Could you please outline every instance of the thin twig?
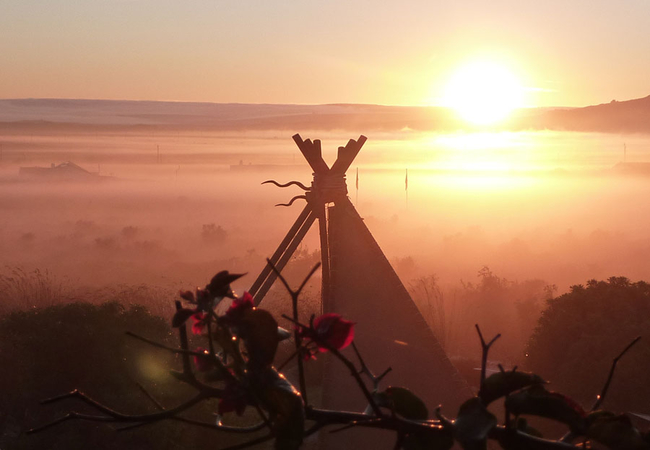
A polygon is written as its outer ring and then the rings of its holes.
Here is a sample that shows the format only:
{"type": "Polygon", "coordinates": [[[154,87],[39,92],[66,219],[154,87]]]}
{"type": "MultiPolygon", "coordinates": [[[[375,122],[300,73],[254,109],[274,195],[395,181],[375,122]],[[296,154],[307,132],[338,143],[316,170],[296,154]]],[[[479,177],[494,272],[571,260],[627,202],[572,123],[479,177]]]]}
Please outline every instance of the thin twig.
{"type": "Polygon", "coordinates": [[[284,367],[290,362],[298,355],[298,351],[294,351],[285,361],[278,366],[277,371],[280,372],[281,372],[284,367]]]}
{"type": "MultiPolygon", "coordinates": [[[[628,350],[629,350],[642,338],[639,336],[626,346],[620,354],[613,359],[611,367],[608,376],[604,385],[601,391],[591,409],[591,411],[597,410],[603,402],[608,391],[618,362],[628,350]]],[[[577,434],[569,430],[560,440],[562,442],[571,442],[579,436],[577,434]]]]}
{"type": "Polygon", "coordinates": [[[353,341],[351,345],[358,359],[362,369],[359,370],[359,374],[365,374],[372,381],[373,385],[373,390],[375,393],[378,389],[380,381],[393,369],[389,366],[381,375],[377,376],[369,369],[364,360],[354,341],[353,341]]]}
{"type": "Polygon", "coordinates": [[[166,350],[173,353],[178,354],[192,356],[205,356],[204,353],[190,350],[186,349],[181,349],[170,347],[165,345],[148,339],[138,335],[130,331],[126,331],[125,334],[129,336],[151,345],[158,348],[166,350]]]}
{"type": "Polygon", "coordinates": [[[145,396],[155,405],[158,410],[163,411],[165,410],[164,406],[147,391],[141,383],[137,382],[136,381],[136,385],[145,396]]]}
{"type": "Polygon", "coordinates": [[[128,415],[120,413],[88,397],[76,389],[67,394],[61,395],[47,400],[42,403],[50,403],[69,398],[78,398],[107,415],[103,416],[93,416],[72,412],[62,417],[44,425],[27,431],[28,434],[35,433],[68,420],[77,419],[93,421],[116,422],[151,422],[166,419],[174,416],[179,413],[188,409],[211,396],[202,392],[190,399],[174,408],[151,414],[137,415],[128,415]]]}
{"type": "MultiPolygon", "coordinates": [[[[191,380],[197,380],[192,371],[189,355],[185,353],[182,354],[183,371],[186,377],[191,380]]],[[[189,350],[186,325],[184,324],[179,327],[179,339],[181,348],[185,351],[189,350]]],[[[182,310],[182,305],[180,301],[175,301],[175,306],[177,311],[182,310]]]]}
{"type": "Polygon", "coordinates": [[[483,391],[486,375],[486,369],[489,350],[490,348],[497,339],[501,337],[500,333],[494,337],[486,344],[478,324],[474,324],[480,339],[482,350],[482,361],[481,368],[480,383],[479,392],[483,391]]]}
{"type": "Polygon", "coordinates": [[[310,278],[311,278],[321,265],[319,261],[311,270],[305,278],[301,284],[296,292],[299,296],[303,289],[306,285],[310,278]]]}
{"type": "MultiPolygon", "coordinates": [[[[383,414],[376,403],[372,395],[361,378],[354,364],[347,358],[341,354],[339,350],[333,347],[327,342],[318,338],[317,333],[312,333],[310,337],[315,342],[321,347],[325,348],[340,360],[347,367],[362,391],[369,403],[373,411],[377,417],[383,417],[383,414]]],[[[313,329],[288,316],[283,314],[282,317],[292,322],[302,329],[312,330],[313,329]]]]}
{"type": "Polygon", "coordinates": [[[606,381],[600,393],[597,397],[597,399],[593,406],[592,405],[591,411],[595,411],[603,402],[607,393],[612,380],[618,362],[625,354],[629,350],[641,339],[641,336],[637,336],[630,344],[628,344],[618,356],[614,358],[606,381]]]}
{"type": "MultiPolygon", "coordinates": [[[[246,434],[255,432],[260,430],[267,426],[266,422],[261,422],[255,425],[244,427],[229,426],[212,423],[204,422],[179,416],[173,416],[175,417],[170,417],[166,420],[172,420],[216,431],[238,434],[246,434]]],[[[138,423],[132,424],[117,428],[117,431],[126,431],[146,425],[152,424],[156,422],[142,422],[138,423]]]]}
{"type": "MultiPolygon", "coordinates": [[[[271,260],[267,258],[267,262],[269,266],[281,281],[290,295],[292,303],[293,321],[299,321],[298,306],[298,299],[302,290],[321,264],[317,263],[310,271],[296,291],[292,290],[287,281],[271,260]]],[[[300,392],[305,404],[309,404],[307,394],[306,383],[303,360],[299,356],[298,361],[299,383],[300,392]]],[[[299,329],[294,329],[294,340],[297,354],[299,354],[302,346],[302,340],[299,329]]]]}

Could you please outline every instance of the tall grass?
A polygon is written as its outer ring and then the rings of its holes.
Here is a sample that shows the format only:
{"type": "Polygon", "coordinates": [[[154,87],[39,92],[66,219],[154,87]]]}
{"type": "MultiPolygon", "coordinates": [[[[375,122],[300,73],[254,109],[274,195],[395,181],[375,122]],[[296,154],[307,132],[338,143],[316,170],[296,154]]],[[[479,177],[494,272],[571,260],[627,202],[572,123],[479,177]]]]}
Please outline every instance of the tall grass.
{"type": "Polygon", "coordinates": [[[19,267],[7,267],[4,273],[0,273],[0,314],[4,314],[10,311],[19,309],[40,308],[51,306],[70,300],[71,291],[67,284],[53,277],[47,270],[43,271],[36,269],[29,272],[19,267]]]}
{"type": "Polygon", "coordinates": [[[53,275],[47,270],[36,269],[29,271],[20,267],[8,267],[4,271],[0,271],[0,316],[16,310],[40,309],[62,304],[81,301],[97,305],[108,302],[117,302],[126,306],[141,305],[146,307],[153,315],[161,317],[170,317],[173,313],[173,301],[177,295],[177,290],[171,288],[144,284],[136,285],[129,285],[125,284],[104,286],[76,285],[66,278],[60,278],[53,275]]]}

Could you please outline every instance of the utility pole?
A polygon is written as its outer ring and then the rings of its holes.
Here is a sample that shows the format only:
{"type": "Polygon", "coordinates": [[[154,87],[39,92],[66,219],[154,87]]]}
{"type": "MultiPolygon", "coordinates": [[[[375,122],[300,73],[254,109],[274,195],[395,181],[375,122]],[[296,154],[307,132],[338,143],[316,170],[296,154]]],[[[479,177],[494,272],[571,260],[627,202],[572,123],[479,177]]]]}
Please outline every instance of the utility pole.
{"type": "Polygon", "coordinates": [[[356,171],[356,183],[355,181],[356,193],[355,204],[357,207],[359,206],[358,201],[359,181],[359,170],[357,166],[356,171]]]}
{"type": "Polygon", "coordinates": [[[405,193],[406,207],[407,212],[408,210],[408,169],[406,169],[405,176],[405,193]]]}

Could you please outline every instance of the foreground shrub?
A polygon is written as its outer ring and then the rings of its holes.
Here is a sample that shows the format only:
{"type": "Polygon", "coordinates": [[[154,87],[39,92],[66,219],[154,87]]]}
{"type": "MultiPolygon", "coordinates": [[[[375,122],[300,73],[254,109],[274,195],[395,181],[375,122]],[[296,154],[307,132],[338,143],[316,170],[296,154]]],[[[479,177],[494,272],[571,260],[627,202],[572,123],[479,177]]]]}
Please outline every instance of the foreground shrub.
{"type": "Polygon", "coordinates": [[[188,388],[176,382],[169,374],[168,368],[176,366],[176,357],[165,352],[147,349],[125,336],[125,330],[138,330],[162,342],[169,342],[171,334],[166,320],[151,315],[143,307],[133,306],[128,308],[114,302],[97,305],[77,302],[69,304],[11,312],[0,318],[0,443],[1,450],[24,449],[59,449],[63,450],[110,449],[176,449],[189,444],[197,448],[210,448],[214,436],[186,433],[183,424],[155,424],[126,432],[115,432],[114,427],[101,423],[80,427],[68,424],[33,436],[25,436],[24,431],[35,423],[68,410],[68,404],[40,406],[39,402],[53,394],[77,388],[90,393],[99,400],[109,402],[117,408],[134,413],[148,413],[157,409],[154,403],[138,387],[139,383],[159,401],[168,404],[178,403],[188,395],[188,388]]]}
{"type": "Polygon", "coordinates": [[[582,402],[593,402],[603,382],[612,358],[636,336],[643,336],[643,341],[618,366],[616,383],[620,388],[613,390],[608,400],[608,407],[618,410],[650,413],[650,386],[647,375],[650,371],[650,285],[644,282],[633,282],[623,277],[612,277],[605,281],[590,280],[584,285],[573,286],[570,292],[548,301],[527,348],[527,367],[536,372],[547,374],[557,387],[582,402]]]}
{"type": "MultiPolygon", "coordinates": [[[[285,278],[271,265],[290,294],[293,315],[283,317],[292,324],[293,333],[280,327],[271,313],[256,307],[252,296],[246,292],[240,299],[232,291],[229,284],[243,275],[221,271],[202,289],[181,292],[171,323],[178,331],[180,345],[175,347],[129,331],[131,337],[182,358],[182,371],[173,372],[176,379],[194,390],[181,404],[146,414],[136,414],[109,408],[98,399],[76,390],[51,398],[49,404],[69,399],[91,407],[90,413],[77,410],[29,430],[33,434],[49,432],[64,422],[79,420],[108,423],[155,424],[165,420],[193,425],[202,429],[242,434],[260,433],[231,448],[245,448],[272,440],[276,449],[289,450],[301,448],[307,437],[328,426],[336,426],[338,431],[352,427],[366,427],[392,431],[396,437],[392,448],[449,450],[456,442],[466,450],[485,450],[489,439],[495,441],[504,449],[531,449],[548,450],[578,448],[590,448],[586,442],[597,443],[613,450],[650,450],[650,435],[639,432],[628,416],[598,409],[607,394],[614,372],[614,365],[596,403],[588,410],[566,396],[546,389],[546,381],[536,374],[503,369],[487,376],[488,352],[500,335],[486,341],[477,325],[482,351],[479,393],[462,404],[454,420],[448,419],[436,409],[436,419],[429,419],[430,408],[406,387],[390,386],[380,389],[383,378],[391,369],[377,376],[366,365],[354,342],[354,324],[334,312],[311,318],[307,324],[299,322],[298,297],[318,264],[309,274],[297,290],[292,289],[285,278]],[[363,413],[321,409],[309,401],[304,366],[310,359],[318,359],[322,353],[330,353],[355,380],[368,405],[363,413]],[[297,388],[280,372],[286,361],[277,368],[273,365],[280,342],[293,336],[295,351],[289,360],[296,359],[298,367],[297,388]],[[539,432],[529,426],[526,416],[547,418],[564,425],[569,430],[565,436],[554,440],[542,438],[539,432]],[[236,423],[222,424],[222,417],[241,416],[251,411],[257,421],[245,427],[236,423]],[[504,400],[504,420],[502,426],[488,407],[498,400],[504,400]],[[189,347],[187,324],[194,335],[202,336],[205,347],[189,347]],[[218,313],[216,308],[226,297],[233,300],[225,313],[218,313]],[[198,419],[187,414],[198,405],[204,405],[203,417],[198,419]],[[352,348],[358,366],[343,351],[352,348]],[[213,410],[218,413],[216,422],[207,419],[213,410]]],[[[620,359],[640,338],[636,338],[619,355],[620,359]]]]}

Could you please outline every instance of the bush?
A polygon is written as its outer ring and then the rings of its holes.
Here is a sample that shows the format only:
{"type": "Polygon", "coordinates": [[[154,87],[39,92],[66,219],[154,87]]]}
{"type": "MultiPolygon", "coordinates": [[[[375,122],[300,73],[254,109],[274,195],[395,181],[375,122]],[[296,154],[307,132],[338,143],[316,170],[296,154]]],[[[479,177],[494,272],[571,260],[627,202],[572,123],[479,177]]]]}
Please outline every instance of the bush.
{"type": "Polygon", "coordinates": [[[638,345],[620,362],[607,402],[608,409],[643,412],[647,413],[650,402],[650,386],[647,382],[647,374],[650,370],[650,284],[641,281],[634,283],[623,277],[612,277],[605,281],[589,280],[586,285],[573,286],[570,292],[549,300],[527,347],[527,367],[537,373],[543,373],[556,387],[577,400],[586,404],[593,403],[603,384],[613,359],[637,336],[644,336],[638,345]]]}
{"type": "MultiPolygon", "coordinates": [[[[213,434],[183,433],[184,425],[175,423],[158,423],[118,433],[110,426],[103,424],[65,424],[36,435],[26,436],[22,433],[36,423],[69,412],[70,402],[44,406],[38,405],[41,400],[76,389],[82,390],[116,409],[133,413],[150,413],[155,411],[155,405],[138,388],[137,382],[143,384],[149,392],[164,405],[173,406],[189,395],[188,388],[174,380],[167,371],[178,364],[167,352],[153,350],[144,344],[126,336],[125,330],[137,331],[161,342],[170,342],[171,333],[167,320],[150,315],[144,307],[134,306],[127,308],[115,302],[96,305],[78,302],[69,304],[9,313],[0,319],[0,446],[3,450],[20,449],[170,449],[180,448],[180,443],[198,448],[206,448],[213,444],[213,434]]],[[[94,409],[74,408],[92,414],[94,409]]],[[[224,436],[219,442],[228,442],[229,436],[224,436]]]]}

